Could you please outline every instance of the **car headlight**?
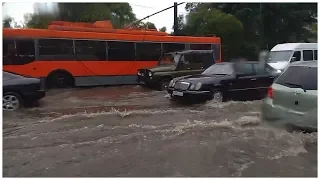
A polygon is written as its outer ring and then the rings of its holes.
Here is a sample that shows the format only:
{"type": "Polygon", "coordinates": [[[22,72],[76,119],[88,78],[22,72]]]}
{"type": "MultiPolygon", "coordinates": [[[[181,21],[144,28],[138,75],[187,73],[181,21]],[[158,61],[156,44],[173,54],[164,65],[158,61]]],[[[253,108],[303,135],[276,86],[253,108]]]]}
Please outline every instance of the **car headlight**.
{"type": "Polygon", "coordinates": [[[195,90],[199,90],[201,88],[202,84],[203,83],[199,82],[195,85],[195,90]]]}
{"type": "Polygon", "coordinates": [[[150,78],[152,76],[152,72],[150,72],[148,74],[150,78]]]}
{"type": "Polygon", "coordinates": [[[173,81],[172,79],[169,83],[169,87],[172,87],[173,83],[173,81]]]}
{"type": "Polygon", "coordinates": [[[140,76],[141,74],[141,72],[139,70],[137,74],[140,76]]]}
{"type": "Polygon", "coordinates": [[[192,90],[194,90],[195,86],[196,85],[192,84],[189,89],[192,90]]]}

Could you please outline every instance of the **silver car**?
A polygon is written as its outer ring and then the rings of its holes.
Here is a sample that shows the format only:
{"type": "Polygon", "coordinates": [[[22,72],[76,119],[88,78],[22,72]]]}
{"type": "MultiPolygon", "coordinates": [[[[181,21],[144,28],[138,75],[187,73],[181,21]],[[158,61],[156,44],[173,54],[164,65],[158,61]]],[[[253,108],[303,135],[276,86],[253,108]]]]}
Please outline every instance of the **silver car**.
{"type": "Polygon", "coordinates": [[[305,62],[299,62],[291,64],[289,68],[284,71],[275,81],[269,89],[267,97],[264,100],[262,107],[262,119],[266,121],[272,125],[278,126],[283,126],[292,131],[296,129],[306,131],[317,131],[317,61],[309,61],[305,62]]]}

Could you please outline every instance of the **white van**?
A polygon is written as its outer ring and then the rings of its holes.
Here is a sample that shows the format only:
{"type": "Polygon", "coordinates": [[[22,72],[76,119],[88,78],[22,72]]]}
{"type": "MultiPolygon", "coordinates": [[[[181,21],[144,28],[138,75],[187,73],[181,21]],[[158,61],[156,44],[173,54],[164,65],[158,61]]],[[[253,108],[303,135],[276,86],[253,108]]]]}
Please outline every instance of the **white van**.
{"type": "Polygon", "coordinates": [[[318,48],[317,43],[286,43],[282,44],[279,44],[273,47],[269,53],[268,55],[267,62],[268,65],[275,69],[280,73],[289,66],[289,64],[294,62],[301,61],[312,61],[317,60],[317,52],[318,48]]]}

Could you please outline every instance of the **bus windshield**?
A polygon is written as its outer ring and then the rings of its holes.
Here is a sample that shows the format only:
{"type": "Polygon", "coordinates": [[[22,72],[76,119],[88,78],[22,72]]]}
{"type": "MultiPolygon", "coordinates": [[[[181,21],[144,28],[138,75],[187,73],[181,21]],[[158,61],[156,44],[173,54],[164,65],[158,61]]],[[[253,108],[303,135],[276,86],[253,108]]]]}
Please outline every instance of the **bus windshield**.
{"type": "Polygon", "coordinates": [[[180,54],[165,54],[160,58],[159,62],[159,65],[177,65],[181,56],[180,54]]]}

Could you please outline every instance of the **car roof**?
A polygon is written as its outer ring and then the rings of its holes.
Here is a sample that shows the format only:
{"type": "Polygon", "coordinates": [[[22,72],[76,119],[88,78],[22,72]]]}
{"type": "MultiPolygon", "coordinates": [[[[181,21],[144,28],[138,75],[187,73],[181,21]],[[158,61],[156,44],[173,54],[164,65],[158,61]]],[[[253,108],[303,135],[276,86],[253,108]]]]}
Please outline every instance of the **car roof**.
{"type": "Polygon", "coordinates": [[[271,51],[277,51],[294,50],[299,48],[306,49],[317,49],[317,43],[285,43],[281,44],[278,44],[271,49],[271,51]]]}
{"type": "Polygon", "coordinates": [[[186,51],[181,51],[173,52],[165,53],[168,54],[184,54],[199,53],[205,53],[203,54],[208,53],[212,53],[215,51],[213,50],[184,50],[186,51]]]}
{"type": "Polygon", "coordinates": [[[302,66],[313,67],[317,67],[317,61],[298,61],[300,62],[295,62],[290,65],[291,66],[302,66]]]}
{"type": "Polygon", "coordinates": [[[228,64],[234,64],[238,63],[253,64],[257,64],[260,62],[254,61],[236,61],[232,62],[221,62],[216,64],[218,65],[221,64],[219,65],[228,64]]]}

